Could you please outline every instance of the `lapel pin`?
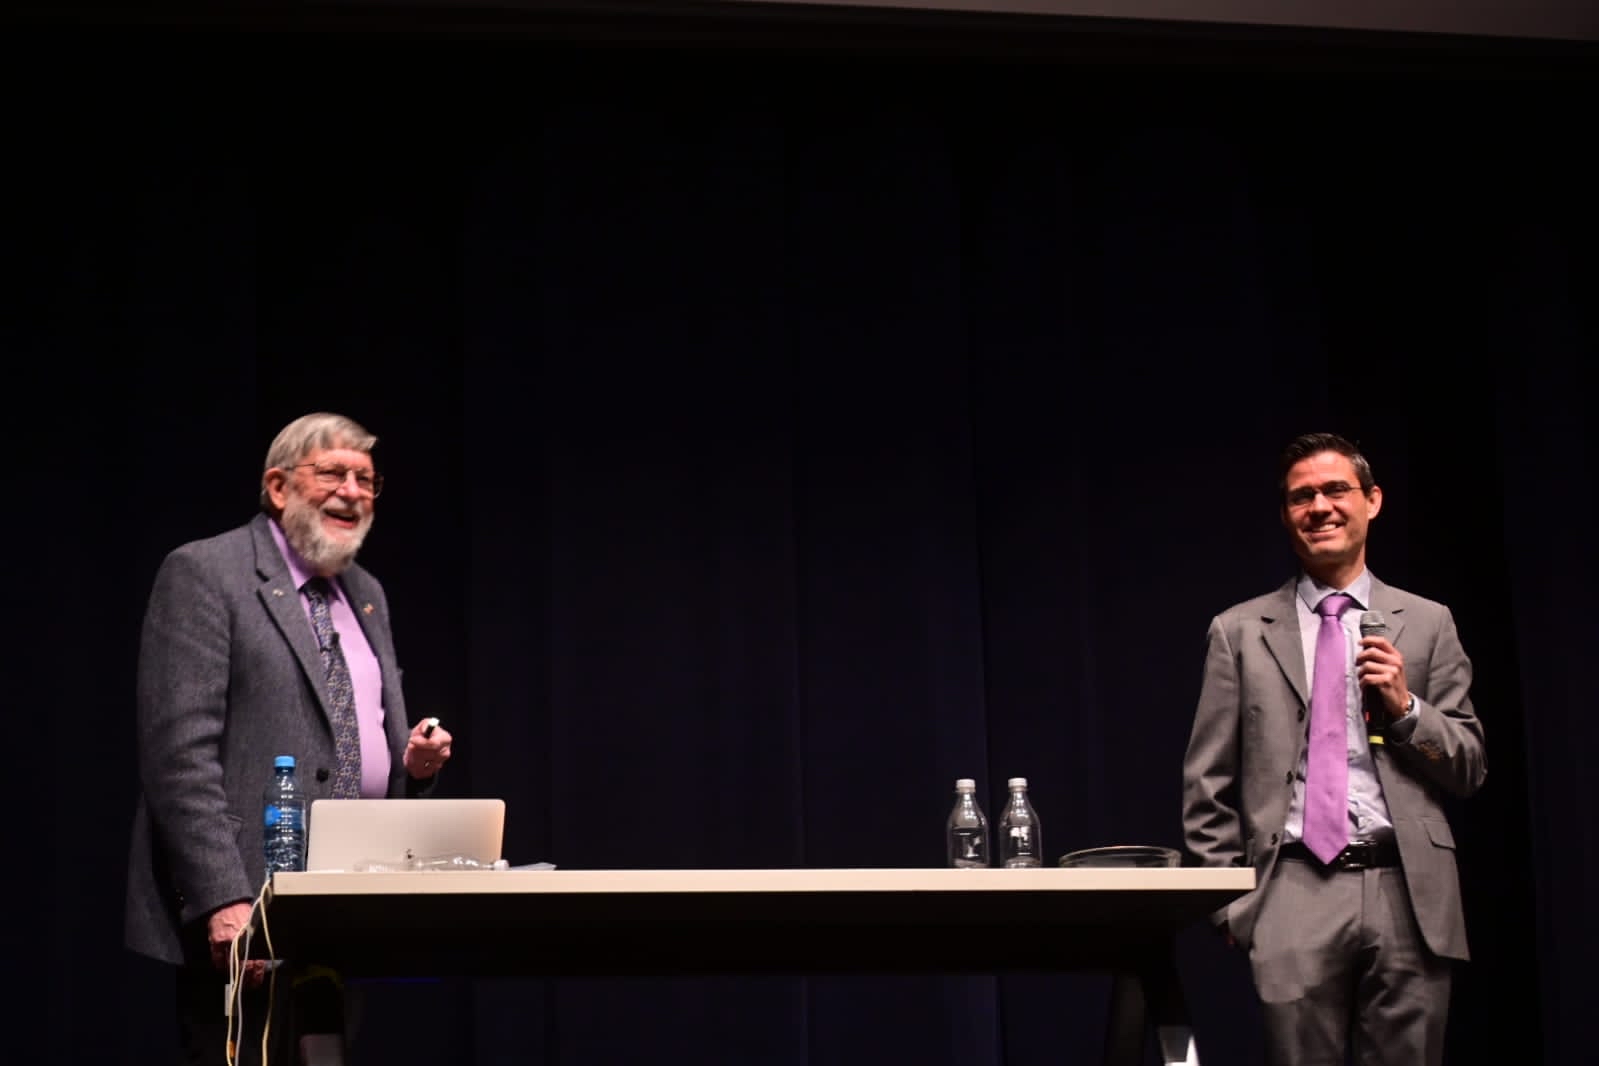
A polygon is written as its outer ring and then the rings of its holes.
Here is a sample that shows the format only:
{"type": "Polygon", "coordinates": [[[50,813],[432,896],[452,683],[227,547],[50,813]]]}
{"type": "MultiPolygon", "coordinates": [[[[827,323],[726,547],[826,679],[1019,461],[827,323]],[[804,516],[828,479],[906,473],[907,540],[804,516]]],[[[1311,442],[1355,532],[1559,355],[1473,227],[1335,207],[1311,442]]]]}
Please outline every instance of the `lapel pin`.
{"type": "Polygon", "coordinates": [[[362,606],[363,614],[370,615],[374,612],[374,607],[370,602],[362,606]]]}
{"type": "Polygon", "coordinates": [[[280,597],[284,596],[283,590],[279,588],[274,588],[271,593],[275,596],[280,597]]]}

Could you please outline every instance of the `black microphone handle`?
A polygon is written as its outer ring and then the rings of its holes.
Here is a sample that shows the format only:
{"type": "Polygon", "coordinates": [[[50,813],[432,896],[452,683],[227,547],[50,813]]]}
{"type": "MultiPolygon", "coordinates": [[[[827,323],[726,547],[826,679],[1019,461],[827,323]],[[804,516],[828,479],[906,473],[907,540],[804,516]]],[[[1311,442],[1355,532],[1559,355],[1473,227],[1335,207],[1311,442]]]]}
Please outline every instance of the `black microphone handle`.
{"type": "MultiPolygon", "coordinates": [[[[1361,615],[1359,627],[1362,638],[1370,636],[1387,638],[1388,628],[1382,614],[1377,611],[1367,611],[1361,615]]],[[[1369,727],[1372,718],[1371,703],[1376,697],[1373,691],[1362,687],[1362,698],[1364,718],[1369,727]]],[[[1386,743],[1380,733],[1371,733],[1367,739],[1373,743],[1386,743]]]]}

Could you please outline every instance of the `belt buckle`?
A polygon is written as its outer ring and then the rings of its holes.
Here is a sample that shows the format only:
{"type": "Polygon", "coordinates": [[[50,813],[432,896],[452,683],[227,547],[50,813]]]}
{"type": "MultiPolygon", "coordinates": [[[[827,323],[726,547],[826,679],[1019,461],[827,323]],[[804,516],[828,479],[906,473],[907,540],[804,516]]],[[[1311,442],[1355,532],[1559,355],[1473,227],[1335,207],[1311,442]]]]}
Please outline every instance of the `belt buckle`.
{"type": "Polygon", "coordinates": [[[1378,845],[1372,841],[1351,841],[1335,860],[1335,865],[1340,869],[1359,870],[1373,867],[1377,857],[1378,845]]]}

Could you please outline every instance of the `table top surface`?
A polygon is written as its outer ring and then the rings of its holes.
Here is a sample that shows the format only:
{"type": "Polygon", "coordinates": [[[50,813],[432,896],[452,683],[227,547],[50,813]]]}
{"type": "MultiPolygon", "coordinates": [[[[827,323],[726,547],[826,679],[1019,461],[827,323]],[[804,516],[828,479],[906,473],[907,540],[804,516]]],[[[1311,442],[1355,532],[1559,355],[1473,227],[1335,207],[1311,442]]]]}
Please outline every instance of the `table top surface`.
{"type": "Polygon", "coordinates": [[[734,893],[744,895],[776,894],[1019,893],[1142,893],[1151,892],[1244,893],[1254,888],[1254,870],[1228,867],[1200,868],[1076,867],[1071,868],[975,869],[921,868],[593,870],[541,869],[354,872],[330,871],[285,873],[274,876],[272,897],[410,894],[457,895],[565,895],[734,893]]]}

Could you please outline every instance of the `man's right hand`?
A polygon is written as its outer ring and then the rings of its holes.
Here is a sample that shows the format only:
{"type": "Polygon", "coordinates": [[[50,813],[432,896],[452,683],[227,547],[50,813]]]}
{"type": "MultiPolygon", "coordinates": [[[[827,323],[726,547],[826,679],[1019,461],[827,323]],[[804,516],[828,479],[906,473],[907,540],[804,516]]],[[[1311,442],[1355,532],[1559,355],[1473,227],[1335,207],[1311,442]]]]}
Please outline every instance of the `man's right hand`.
{"type": "MultiPolygon", "coordinates": [[[[224,973],[228,973],[233,942],[250,923],[252,905],[247,901],[240,901],[225,906],[213,912],[207,920],[209,948],[214,965],[224,973]]],[[[246,987],[257,987],[262,983],[266,970],[265,960],[250,960],[244,963],[244,980],[246,987]]]]}

